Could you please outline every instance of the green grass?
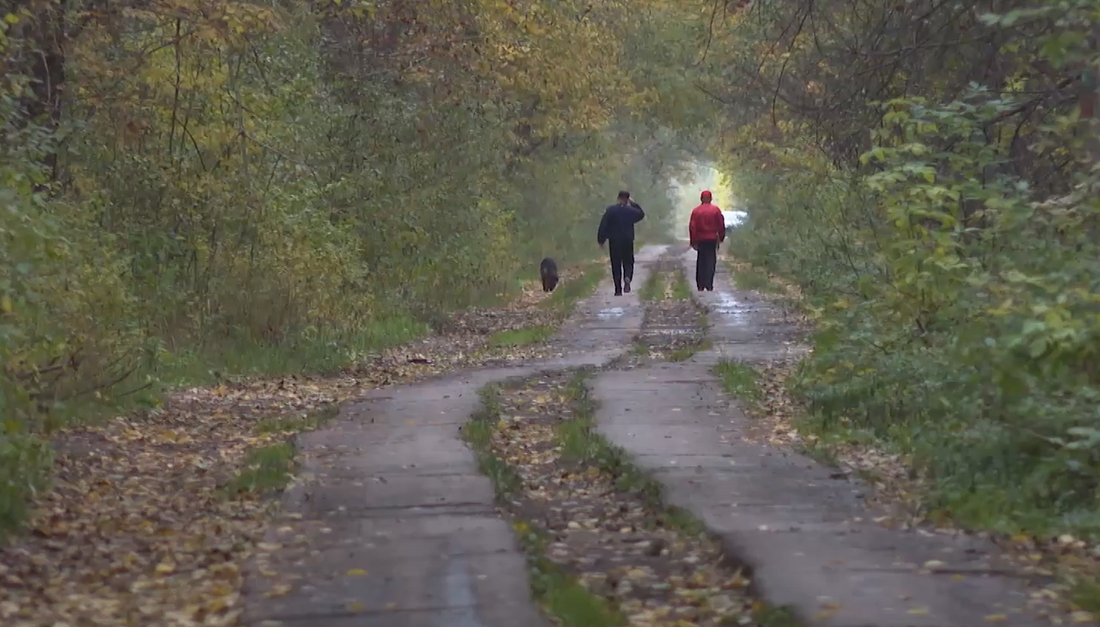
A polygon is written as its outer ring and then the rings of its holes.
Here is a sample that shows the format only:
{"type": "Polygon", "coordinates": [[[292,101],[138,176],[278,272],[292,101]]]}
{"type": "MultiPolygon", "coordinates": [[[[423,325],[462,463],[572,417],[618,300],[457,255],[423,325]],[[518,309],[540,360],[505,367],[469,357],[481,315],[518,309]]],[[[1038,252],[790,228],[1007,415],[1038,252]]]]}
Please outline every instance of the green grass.
{"type": "Polygon", "coordinates": [[[1093,578],[1088,577],[1086,578],[1078,578],[1068,582],[1070,585],[1069,600],[1076,606],[1081,609],[1095,614],[1100,615],[1100,582],[1093,578]]]}
{"type": "Polygon", "coordinates": [[[789,606],[774,606],[766,605],[754,612],[753,618],[760,627],[799,627],[800,624],[795,615],[794,611],[789,606]]]}
{"type": "Polygon", "coordinates": [[[691,287],[683,271],[676,271],[674,275],[672,287],[672,297],[677,300],[691,300],[691,287]]]}
{"type": "Polygon", "coordinates": [[[247,338],[228,338],[220,343],[198,348],[168,346],[168,355],[149,373],[168,386],[209,384],[224,377],[241,376],[273,376],[289,374],[317,373],[322,374],[337,371],[385,348],[409,342],[430,332],[429,327],[408,317],[395,317],[381,320],[353,333],[310,332],[292,336],[278,344],[247,338]]]}
{"type": "Polygon", "coordinates": [[[289,416],[260,420],[256,426],[256,431],[260,434],[287,433],[296,433],[314,430],[322,426],[337,416],[339,412],[339,405],[335,403],[328,403],[303,416],[289,416]]]}
{"type": "Polygon", "coordinates": [[[783,293],[782,287],[773,282],[765,273],[754,269],[739,269],[732,272],[736,287],[740,289],[760,292],[763,293],[783,293]]]}
{"type": "MultiPolygon", "coordinates": [[[[589,592],[577,583],[576,579],[545,558],[547,540],[526,521],[513,521],[517,536],[528,557],[532,592],[550,614],[556,617],[562,627],[618,627],[625,624],[625,619],[604,599],[589,592]]],[[[490,384],[480,391],[482,406],[463,427],[462,436],[477,457],[479,470],[493,482],[498,499],[505,499],[520,487],[521,479],[509,465],[491,451],[491,439],[494,428],[501,418],[498,386],[490,384]]]]}
{"type": "Polygon", "coordinates": [[[513,525],[520,543],[528,557],[531,589],[534,597],[541,602],[547,613],[555,617],[561,627],[620,627],[627,623],[626,619],[605,599],[588,591],[558,565],[545,558],[548,542],[547,538],[526,521],[515,521],[513,525]]]}
{"type": "Polygon", "coordinates": [[[545,342],[553,335],[555,329],[547,326],[535,326],[501,331],[492,335],[489,340],[489,346],[496,348],[513,348],[538,344],[545,342]]]}
{"type": "Polygon", "coordinates": [[[668,362],[682,362],[688,360],[697,353],[708,349],[711,345],[710,340],[705,339],[693,345],[674,349],[668,353],[667,358],[668,362]]]}
{"type": "Polygon", "coordinates": [[[242,468],[225,489],[231,495],[264,495],[279,491],[285,488],[296,469],[294,446],[288,442],[281,442],[256,449],[248,453],[242,468]]]}
{"type": "Polygon", "coordinates": [[[748,365],[741,363],[727,360],[723,360],[713,368],[712,373],[721,380],[723,389],[729,394],[747,403],[752,404],[759,402],[762,397],[757,378],[756,372],[748,365]]]}
{"type": "Polygon", "coordinates": [[[491,448],[491,439],[493,431],[501,418],[501,412],[499,400],[499,387],[493,383],[479,391],[482,402],[481,408],[462,426],[462,438],[475,454],[479,471],[491,480],[499,497],[503,498],[512,493],[521,485],[521,479],[509,465],[494,454],[491,448]]]}
{"type": "Polygon", "coordinates": [[[617,489],[624,492],[635,492],[641,495],[653,510],[659,513],[656,522],[664,527],[677,529],[691,535],[703,533],[706,529],[691,513],[676,507],[666,506],[663,501],[661,484],[637,466],[625,450],[611,443],[597,431],[595,419],[596,404],[589,396],[587,384],[588,371],[580,370],[574,376],[566,391],[573,408],[574,418],[560,423],[557,428],[557,435],[564,458],[594,465],[614,477],[617,489]]]}
{"type": "Polygon", "coordinates": [[[666,289],[664,277],[664,273],[654,270],[649,273],[639,293],[639,297],[642,301],[653,302],[664,299],[666,289]]]}
{"type": "Polygon", "coordinates": [[[585,264],[580,270],[581,274],[576,279],[560,283],[551,296],[543,302],[542,306],[550,309],[560,316],[565,317],[571,313],[577,301],[591,294],[602,279],[606,272],[606,264],[601,261],[585,264]]]}

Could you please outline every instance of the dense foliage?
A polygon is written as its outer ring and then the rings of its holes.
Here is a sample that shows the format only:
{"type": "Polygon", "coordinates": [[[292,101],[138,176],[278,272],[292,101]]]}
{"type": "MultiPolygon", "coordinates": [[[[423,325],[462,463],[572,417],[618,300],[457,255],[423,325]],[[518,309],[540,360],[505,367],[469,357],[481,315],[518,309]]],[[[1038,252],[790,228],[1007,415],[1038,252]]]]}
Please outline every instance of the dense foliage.
{"type": "Polygon", "coordinates": [[[762,0],[729,15],[714,31],[719,51],[702,77],[734,77],[701,85],[728,107],[731,136],[736,138],[729,163],[751,216],[733,243],[740,255],[802,285],[820,322],[815,352],[801,373],[800,388],[813,407],[819,427],[869,436],[909,454],[934,482],[933,503],[963,521],[1008,531],[1100,533],[1100,204],[1094,109],[1098,58],[1091,26],[1100,16],[1100,4],[1092,0],[966,2],[851,0],[787,4],[762,0]]]}
{"type": "Polygon", "coordinates": [[[122,398],[154,403],[157,382],[185,375],[331,367],[347,364],[378,343],[411,337],[440,311],[507,296],[520,271],[531,273],[545,253],[565,263],[593,257],[598,216],[620,187],[629,187],[649,211],[640,237],[661,238],[671,210],[665,184],[681,154],[680,137],[666,130],[686,90],[669,88],[683,77],[645,65],[683,55],[682,39],[626,36],[659,30],[663,10],[633,3],[358,0],[264,3],[241,0],[18,0],[0,13],[0,58],[6,79],[0,86],[0,416],[0,520],[18,515],[18,495],[37,488],[49,452],[39,439],[57,418],[122,398]]]}

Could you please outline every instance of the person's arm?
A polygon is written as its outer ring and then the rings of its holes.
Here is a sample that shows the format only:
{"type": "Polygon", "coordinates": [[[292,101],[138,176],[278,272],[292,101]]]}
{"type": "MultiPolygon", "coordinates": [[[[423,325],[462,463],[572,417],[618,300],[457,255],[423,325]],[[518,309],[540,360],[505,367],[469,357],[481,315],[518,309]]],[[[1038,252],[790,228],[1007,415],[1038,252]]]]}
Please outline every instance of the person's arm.
{"type": "Polygon", "coordinates": [[[634,223],[640,222],[644,219],[645,215],[644,211],[638,203],[631,201],[631,205],[635,210],[635,214],[633,218],[634,223]]]}
{"type": "Polygon", "coordinates": [[[598,245],[603,246],[607,240],[607,231],[609,220],[610,211],[609,209],[604,212],[598,228],[597,239],[598,245]]]}
{"type": "Polygon", "coordinates": [[[719,235],[718,239],[719,243],[723,243],[726,236],[726,228],[724,219],[724,215],[719,209],[718,215],[719,235]]]}
{"type": "Polygon", "coordinates": [[[689,244],[692,249],[695,249],[697,245],[697,241],[696,237],[699,225],[697,212],[693,210],[689,219],[689,244]]]}

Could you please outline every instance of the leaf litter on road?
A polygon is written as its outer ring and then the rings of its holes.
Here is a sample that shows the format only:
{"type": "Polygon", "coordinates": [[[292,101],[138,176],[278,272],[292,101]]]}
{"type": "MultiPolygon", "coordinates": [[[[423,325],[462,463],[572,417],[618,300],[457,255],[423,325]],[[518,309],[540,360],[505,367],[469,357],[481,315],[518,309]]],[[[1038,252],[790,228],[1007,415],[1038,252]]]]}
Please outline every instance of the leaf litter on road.
{"type": "MultiPolygon", "coordinates": [[[[410,382],[459,367],[472,367],[501,360],[528,359],[546,348],[488,349],[488,336],[502,329],[561,322],[562,313],[540,305],[546,296],[529,285],[520,298],[503,307],[457,313],[443,332],[416,343],[383,351],[378,357],[330,376],[290,376],[260,380],[223,381],[215,385],[176,390],[156,409],[118,417],[98,424],[73,427],[55,434],[55,476],[51,488],[38,497],[26,532],[0,549],[0,623],[7,627],[72,625],[135,626],[239,625],[244,561],[263,548],[261,540],[275,501],[259,490],[227,490],[249,462],[250,453],[285,442],[294,432],[317,427],[333,406],[370,388],[410,382]]],[[[563,281],[577,279],[566,272],[563,281]]]]}
{"type": "MultiPolygon", "coordinates": [[[[536,587],[559,570],[572,576],[588,593],[605,602],[629,625],[650,627],[740,625],[753,624],[753,600],[747,595],[748,580],[726,563],[720,546],[689,515],[663,507],[654,483],[630,465],[624,455],[594,434],[584,399],[583,384],[570,372],[541,375],[516,385],[500,387],[492,396],[489,412],[477,418],[488,433],[480,441],[481,455],[491,455],[507,466],[511,480],[497,479],[503,508],[531,556],[536,587]]],[[[543,604],[554,615],[553,595],[543,591],[543,604]]],[[[558,615],[563,624],[582,626],[558,615]]]]}
{"type": "Polygon", "coordinates": [[[690,356],[706,344],[706,320],[702,309],[690,297],[690,293],[683,294],[684,288],[690,289],[675,257],[667,254],[650,266],[649,276],[641,291],[644,314],[642,330],[635,336],[633,350],[615,362],[614,368],[636,368],[658,361],[680,361],[690,356]]]}

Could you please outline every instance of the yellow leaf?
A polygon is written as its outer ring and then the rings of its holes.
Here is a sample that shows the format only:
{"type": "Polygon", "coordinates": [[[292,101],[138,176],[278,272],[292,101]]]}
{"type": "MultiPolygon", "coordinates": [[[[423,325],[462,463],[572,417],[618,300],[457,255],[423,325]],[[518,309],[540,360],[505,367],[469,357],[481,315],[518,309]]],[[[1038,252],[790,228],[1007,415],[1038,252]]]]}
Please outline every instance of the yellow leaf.
{"type": "Polygon", "coordinates": [[[161,575],[165,575],[174,572],[175,568],[175,564],[168,562],[160,562],[156,567],[156,573],[161,575]]]}
{"type": "Polygon", "coordinates": [[[266,593],[266,597],[275,597],[282,596],[288,593],[292,589],[291,585],[287,584],[279,584],[274,586],[271,590],[266,593]]]}
{"type": "Polygon", "coordinates": [[[365,604],[360,601],[353,601],[346,604],[347,611],[355,613],[359,613],[365,611],[365,604]]]}
{"type": "Polygon", "coordinates": [[[915,608],[908,610],[908,614],[913,615],[929,615],[929,609],[925,607],[918,607],[920,608],[915,608]]]}
{"type": "Polygon", "coordinates": [[[1007,620],[1007,616],[1004,614],[992,614],[984,617],[984,620],[988,622],[999,622],[1007,620]]]}
{"type": "Polygon", "coordinates": [[[367,571],[363,569],[359,568],[353,568],[346,572],[347,576],[367,576],[367,571]]]}
{"type": "Polygon", "coordinates": [[[6,296],[0,297],[0,310],[4,313],[10,313],[13,309],[13,302],[9,296],[5,295],[6,296]]]}

